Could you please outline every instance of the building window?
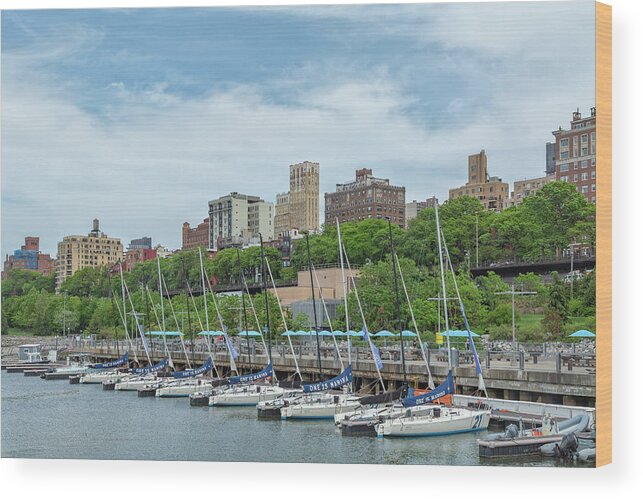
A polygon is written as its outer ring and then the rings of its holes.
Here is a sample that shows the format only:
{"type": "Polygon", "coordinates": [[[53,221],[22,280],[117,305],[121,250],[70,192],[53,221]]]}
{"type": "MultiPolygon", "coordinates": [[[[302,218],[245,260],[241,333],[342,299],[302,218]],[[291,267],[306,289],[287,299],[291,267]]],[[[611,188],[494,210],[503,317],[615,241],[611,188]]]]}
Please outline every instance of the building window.
{"type": "Polygon", "coordinates": [[[560,160],[565,160],[569,159],[569,155],[568,151],[561,151],[560,156],[560,160]]]}
{"type": "Polygon", "coordinates": [[[588,186],[582,186],[582,193],[585,194],[588,192],[588,186]]]}
{"type": "Polygon", "coordinates": [[[564,163],[560,165],[560,170],[561,172],[565,172],[569,170],[569,165],[568,163],[564,163]]]}
{"type": "Polygon", "coordinates": [[[574,174],[574,182],[578,182],[578,174],[574,174]]]}
{"type": "Polygon", "coordinates": [[[591,187],[591,191],[594,192],[596,191],[596,187],[595,184],[592,184],[591,187]]]}
{"type": "Polygon", "coordinates": [[[568,176],[561,176],[561,181],[564,182],[568,182],[568,176]]]}
{"type": "Polygon", "coordinates": [[[585,171],[582,175],[582,180],[584,181],[588,180],[588,173],[586,172],[585,171]]]}
{"type": "Polygon", "coordinates": [[[596,172],[594,169],[591,173],[591,179],[595,179],[596,177],[596,172]]]}
{"type": "Polygon", "coordinates": [[[581,164],[584,169],[588,167],[588,161],[583,159],[581,164]]]}
{"type": "Polygon", "coordinates": [[[594,133],[593,131],[591,134],[591,154],[595,154],[596,135],[595,131],[594,133]]]}
{"type": "Polygon", "coordinates": [[[565,148],[569,147],[569,139],[567,138],[565,138],[560,140],[560,146],[561,148],[565,148]]]}

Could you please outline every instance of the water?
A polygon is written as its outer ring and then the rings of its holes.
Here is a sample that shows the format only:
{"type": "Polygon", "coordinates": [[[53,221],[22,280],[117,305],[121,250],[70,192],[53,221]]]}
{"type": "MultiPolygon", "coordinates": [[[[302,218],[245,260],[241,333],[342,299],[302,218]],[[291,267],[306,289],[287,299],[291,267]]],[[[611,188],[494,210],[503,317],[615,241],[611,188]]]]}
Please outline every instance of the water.
{"type": "MultiPolygon", "coordinates": [[[[330,421],[272,421],[258,420],[255,407],[227,408],[191,407],[187,398],[159,399],[154,397],[138,398],[136,392],[103,391],[101,385],[70,385],[66,380],[46,381],[39,378],[7,373],[2,371],[2,457],[40,458],[110,459],[225,461],[403,464],[477,465],[480,461],[476,441],[483,433],[424,438],[386,439],[371,437],[343,437],[330,421]]],[[[558,463],[549,460],[523,458],[519,460],[482,462],[495,465],[552,466],[558,463]]]]}

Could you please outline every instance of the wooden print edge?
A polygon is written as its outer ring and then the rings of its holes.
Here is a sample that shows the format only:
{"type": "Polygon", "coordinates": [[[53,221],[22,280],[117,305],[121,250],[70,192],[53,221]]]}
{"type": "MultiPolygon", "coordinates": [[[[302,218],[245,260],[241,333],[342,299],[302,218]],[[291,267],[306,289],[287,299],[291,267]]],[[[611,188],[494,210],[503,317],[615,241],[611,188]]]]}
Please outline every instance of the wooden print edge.
{"type": "Polygon", "coordinates": [[[612,6],[596,2],[596,96],[597,118],[597,158],[596,251],[597,255],[596,272],[596,326],[597,330],[596,349],[597,361],[596,394],[596,436],[597,452],[596,467],[612,463],[612,225],[612,6]]]}

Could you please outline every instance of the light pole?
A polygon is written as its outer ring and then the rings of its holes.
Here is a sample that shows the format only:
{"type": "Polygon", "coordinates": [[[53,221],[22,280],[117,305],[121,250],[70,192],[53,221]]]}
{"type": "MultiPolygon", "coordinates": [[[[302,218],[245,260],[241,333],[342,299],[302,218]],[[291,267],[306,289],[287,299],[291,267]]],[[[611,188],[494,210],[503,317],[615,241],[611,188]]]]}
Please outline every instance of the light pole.
{"type": "Polygon", "coordinates": [[[499,295],[511,295],[512,305],[512,339],[514,354],[513,358],[512,365],[515,365],[516,361],[517,353],[517,346],[515,332],[515,295],[535,295],[538,293],[534,292],[518,291],[520,292],[515,291],[515,285],[513,282],[511,286],[511,291],[497,292],[494,294],[499,295]]]}
{"type": "Polygon", "coordinates": [[[479,266],[479,215],[476,214],[476,268],[480,267],[479,266]]]}

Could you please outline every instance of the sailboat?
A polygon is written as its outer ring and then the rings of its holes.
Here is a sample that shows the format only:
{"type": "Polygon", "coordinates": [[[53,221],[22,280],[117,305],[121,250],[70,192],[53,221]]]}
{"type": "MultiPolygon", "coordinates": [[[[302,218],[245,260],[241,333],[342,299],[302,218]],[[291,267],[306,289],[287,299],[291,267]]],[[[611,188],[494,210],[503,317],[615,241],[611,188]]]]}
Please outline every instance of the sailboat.
{"type": "MultiPolygon", "coordinates": [[[[447,377],[441,385],[427,393],[416,396],[408,396],[402,399],[403,413],[387,418],[375,425],[375,430],[378,437],[411,437],[447,435],[462,433],[483,431],[488,428],[491,412],[487,407],[477,409],[454,407],[450,404],[432,404],[437,400],[455,393],[449,335],[447,335],[448,364],[449,368],[447,377]]],[[[464,323],[469,335],[469,340],[474,358],[479,382],[479,389],[486,394],[486,390],[479,360],[459,290],[456,277],[440,227],[437,205],[435,209],[437,242],[439,253],[440,272],[446,324],[448,329],[447,295],[446,290],[443,250],[444,245],[446,260],[449,266],[464,323]]]]}
{"type": "MultiPolygon", "coordinates": [[[[353,374],[350,359],[350,342],[349,346],[349,361],[348,366],[344,368],[342,358],[334,334],[333,339],[342,368],[342,372],[337,376],[329,380],[303,385],[303,395],[285,401],[280,410],[281,419],[333,419],[335,415],[354,410],[359,406],[358,397],[352,391],[353,374]]],[[[310,255],[310,248],[308,235],[306,235],[308,262],[311,285],[314,322],[314,332],[317,342],[317,353],[320,378],[322,374],[319,339],[319,332],[315,299],[314,277],[316,276],[310,255]]],[[[344,281],[344,273],[343,254],[339,224],[337,220],[337,225],[340,253],[340,259],[343,279],[344,281]]],[[[318,279],[316,280],[324,309],[326,309],[318,279]]],[[[326,311],[327,317],[330,326],[330,320],[326,311]]]]}
{"type": "MultiPolygon", "coordinates": [[[[255,406],[260,402],[273,400],[284,395],[285,389],[276,384],[276,376],[273,368],[271,347],[270,328],[270,318],[268,302],[267,280],[262,237],[259,233],[260,239],[262,274],[262,287],[265,298],[266,316],[266,322],[264,330],[269,339],[266,345],[263,335],[261,337],[268,355],[268,365],[259,372],[229,377],[227,386],[216,388],[209,399],[209,406],[219,407],[226,406],[255,406]]],[[[249,341],[249,336],[247,328],[247,319],[245,311],[245,301],[242,288],[242,302],[244,325],[247,340],[249,341]]],[[[240,257],[237,253],[242,286],[248,291],[247,284],[240,263],[240,257]]],[[[261,329],[252,301],[250,303],[258,328],[261,329]]],[[[250,359],[250,347],[248,343],[248,355],[250,359]]]]}

